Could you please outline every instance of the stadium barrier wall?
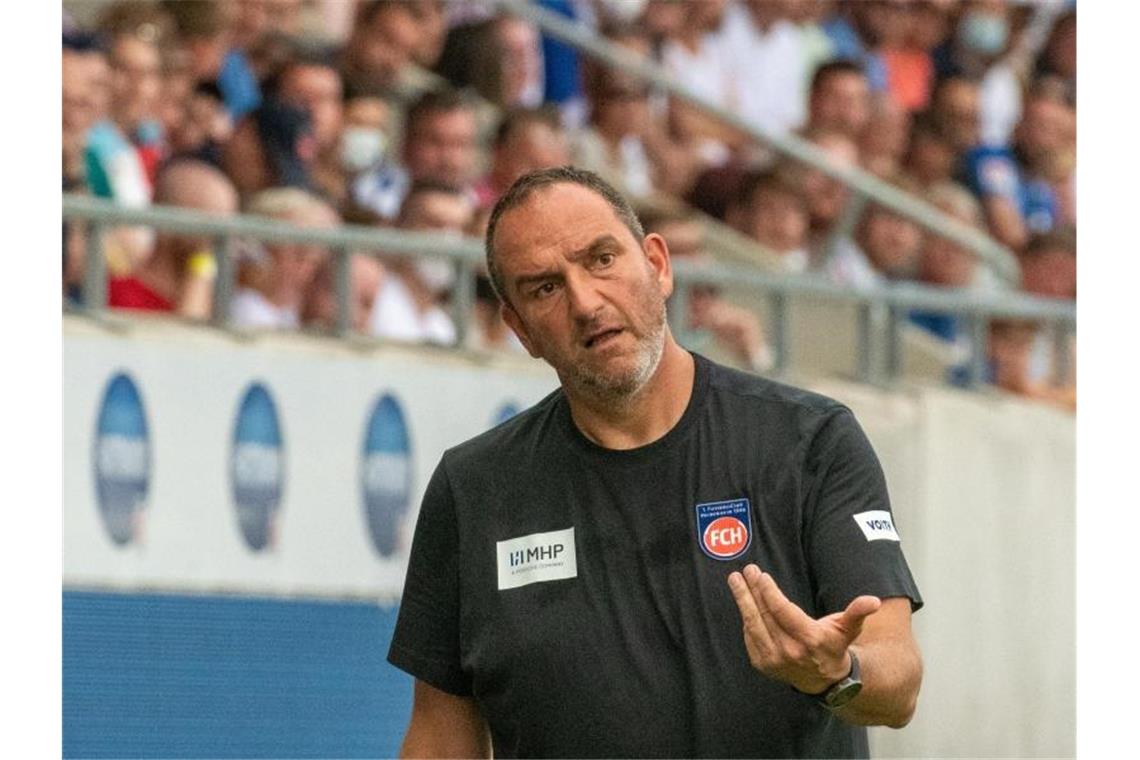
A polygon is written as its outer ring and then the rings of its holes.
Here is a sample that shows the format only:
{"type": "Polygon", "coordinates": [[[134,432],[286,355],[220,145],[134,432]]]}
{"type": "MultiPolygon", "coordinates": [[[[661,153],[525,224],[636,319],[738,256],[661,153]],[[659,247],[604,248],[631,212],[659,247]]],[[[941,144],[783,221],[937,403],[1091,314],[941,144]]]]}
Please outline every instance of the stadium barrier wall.
{"type": "MultiPolygon", "coordinates": [[[[441,350],[383,347],[297,335],[240,335],[158,319],[107,323],[68,315],[64,320],[64,516],[63,669],[64,755],[72,756],[389,756],[396,752],[410,710],[411,680],[385,663],[419,498],[442,451],[542,398],[557,382],[549,368],[527,359],[474,357],[441,350]]],[[[907,385],[888,391],[836,380],[802,383],[851,405],[880,453],[905,549],[927,604],[913,619],[927,667],[918,714],[904,731],[872,730],[872,749],[877,756],[1072,756],[1075,751],[1074,421],[1071,416],[1005,397],[907,385]]]]}

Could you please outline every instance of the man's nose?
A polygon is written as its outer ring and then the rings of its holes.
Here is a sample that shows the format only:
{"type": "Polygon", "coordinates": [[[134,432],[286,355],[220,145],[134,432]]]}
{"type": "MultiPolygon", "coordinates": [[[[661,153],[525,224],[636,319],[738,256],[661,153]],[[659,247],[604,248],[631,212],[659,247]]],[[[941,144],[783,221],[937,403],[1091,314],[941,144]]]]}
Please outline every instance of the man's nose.
{"type": "Polygon", "coordinates": [[[571,315],[575,320],[588,321],[594,318],[600,309],[604,300],[595,284],[589,278],[579,277],[568,277],[565,284],[567,300],[571,315]]]}

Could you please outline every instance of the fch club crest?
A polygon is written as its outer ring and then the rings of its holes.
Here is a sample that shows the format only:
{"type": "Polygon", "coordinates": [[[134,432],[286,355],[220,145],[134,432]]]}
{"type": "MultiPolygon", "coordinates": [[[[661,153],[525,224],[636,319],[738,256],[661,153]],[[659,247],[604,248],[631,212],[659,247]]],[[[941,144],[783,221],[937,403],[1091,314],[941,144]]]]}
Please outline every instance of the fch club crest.
{"type": "Polygon", "coordinates": [[[696,512],[698,541],[703,552],[709,557],[719,560],[732,560],[744,554],[750,546],[752,537],[751,512],[749,500],[745,498],[701,504],[696,505],[696,512]]]}

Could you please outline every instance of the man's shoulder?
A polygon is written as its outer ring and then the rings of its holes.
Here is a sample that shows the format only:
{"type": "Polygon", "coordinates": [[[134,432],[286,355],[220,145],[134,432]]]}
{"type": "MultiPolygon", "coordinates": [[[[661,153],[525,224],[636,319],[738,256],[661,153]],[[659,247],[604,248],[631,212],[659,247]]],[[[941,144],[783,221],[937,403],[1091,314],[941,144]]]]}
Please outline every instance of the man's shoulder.
{"type": "Polygon", "coordinates": [[[772,412],[815,420],[822,420],[840,412],[849,411],[848,407],[836,399],[799,387],[780,382],[752,373],[718,364],[702,357],[702,361],[706,362],[709,374],[709,390],[712,395],[732,399],[737,403],[762,411],[772,412]]]}
{"type": "Polygon", "coordinates": [[[554,412],[563,392],[557,388],[536,404],[520,412],[509,419],[478,435],[445,451],[443,461],[450,472],[465,472],[493,467],[504,462],[516,462],[525,454],[534,450],[538,440],[542,438],[554,422],[554,412]]]}

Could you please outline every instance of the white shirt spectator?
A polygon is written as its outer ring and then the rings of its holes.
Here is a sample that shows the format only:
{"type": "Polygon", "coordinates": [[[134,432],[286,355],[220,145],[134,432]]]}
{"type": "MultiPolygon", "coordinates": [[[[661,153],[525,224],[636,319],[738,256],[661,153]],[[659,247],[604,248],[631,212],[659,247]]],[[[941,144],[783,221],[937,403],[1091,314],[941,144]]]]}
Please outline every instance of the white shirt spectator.
{"type": "Polygon", "coordinates": [[[849,237],[843,237],[837,243],[835,249],[823,264],[823,270],[828,279],[835,284],[859,290],[868,290],[885,283],[885,279],[881,273],[876,270],[856,242],[849,237]]]}
{"type": "Polygon", "coordinates": [[[434,343],[444,345],[455,345],[457,338],[457,332],[453,322],[446,312],[438,306],[433,306],[423,312],[419,311],[411,293],[400,277],[390,273],[384,277],[377,294],[370,320],[370,332],[377,336],[404,342],[419,343],[434,343]]]}
{"type": "Polygon", "coordinates": [[[1022,112],[1022,88],[1016,74],[1008,63],[1001,62],[993,65],[988,69],[980,84],[979,91],[979,125],[981,142],[986,145],[1005,146],[1010,144],[1012,132],[1021,118],[1022,112]]]}
{"type": "Polygon", "coordinates": [[[744,5],[733,4],[726,9],[723,29],[724,45],[731,63],[730,74],[737,88],[739,113],[745,121],[777,134],[784,134],[800,127],[806,119],[806,98],[805,83],[811,74],[807,70],[808,53],[803,31],[787,19],[776,20],[766,31],[757,28],[744,5]]]}
{"type": "Polygon", "coordinates": [[[410,178],[406,170],[396,163],[386,160],[377,166],[364,172],[352,181],[351,192],[353,200],[356,204],[377,214],[384,219],[391,220],[397,217],[402,203],[410,186],[410,178]]]}
{"type": "Polygon", "coordinates": [[[277,329],[297,329],[300,325],[298,308],[279,307],[268,300],[258,291],[251,288],[239,288],[235,294],[231,303],[231,318],[235,326],[277,329]]]}

